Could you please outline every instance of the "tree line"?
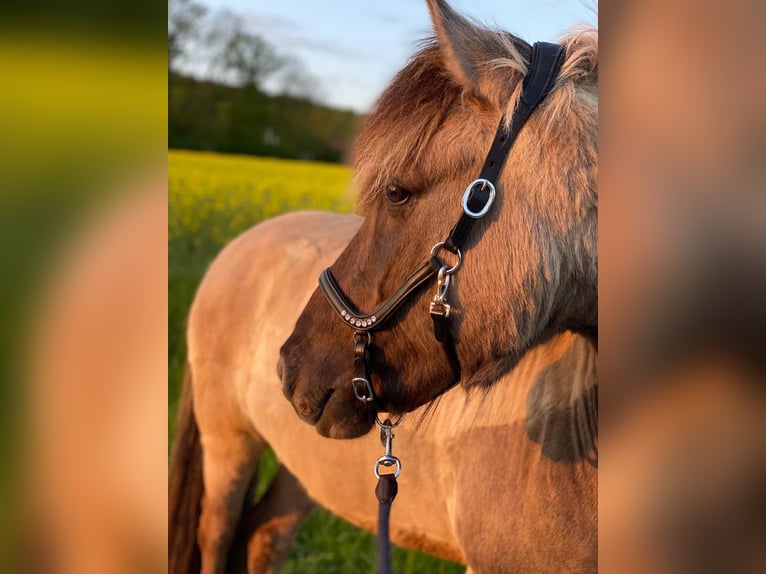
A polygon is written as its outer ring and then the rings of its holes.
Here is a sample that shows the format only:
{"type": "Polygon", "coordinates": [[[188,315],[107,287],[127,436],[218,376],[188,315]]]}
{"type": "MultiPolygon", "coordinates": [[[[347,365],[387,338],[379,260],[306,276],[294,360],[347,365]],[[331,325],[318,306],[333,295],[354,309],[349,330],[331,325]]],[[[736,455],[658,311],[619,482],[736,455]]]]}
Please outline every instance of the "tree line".
{"type": "Polygon", "coordinates": [[[354,112],[331,109],[317,101],[318,82],[296,58],[280,53],[264,38],[248,29],[241,15],[225,10],[211,13],[206,7],[191,0],[168,0],[168,77],[169,109],[168,146],[177,148],[342,162],[359,125],[360,116],[354,112]]]}

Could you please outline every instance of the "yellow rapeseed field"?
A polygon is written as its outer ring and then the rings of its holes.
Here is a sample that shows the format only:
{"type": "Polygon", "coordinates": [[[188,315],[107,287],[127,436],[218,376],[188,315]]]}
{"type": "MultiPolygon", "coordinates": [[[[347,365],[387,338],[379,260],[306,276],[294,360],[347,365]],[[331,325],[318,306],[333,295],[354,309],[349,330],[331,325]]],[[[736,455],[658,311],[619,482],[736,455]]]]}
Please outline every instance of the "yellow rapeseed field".
{"type": "Polygon", "coordinates": [[[350,189],[351,170],[345,166],[312,162],[182,151],[168,151],[169,206],[169,234],[171,241],[182,238],[197,238],[198,242],[212,242],[221,246],[246,229],[263,220],[287,211],[302,209],[314,209],[347,212],[353,208],[353,198],[350,189]]]}

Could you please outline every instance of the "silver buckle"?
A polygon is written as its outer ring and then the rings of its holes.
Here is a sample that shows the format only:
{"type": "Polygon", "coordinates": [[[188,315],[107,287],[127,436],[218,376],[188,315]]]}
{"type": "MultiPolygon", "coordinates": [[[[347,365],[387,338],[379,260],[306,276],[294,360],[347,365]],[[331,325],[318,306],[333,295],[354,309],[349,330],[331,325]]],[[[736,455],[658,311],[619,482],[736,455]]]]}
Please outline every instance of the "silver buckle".
{"type": "Polygon", "coordinates": [[[374,399],[374,395],[372,387],[370,381],[365,378],[356,377],[351,380],[353,390],[355,395],[357,399],[363,402],[372,402],[374,399]],[[361,393],[357,385],[362,382],[365,386],[361,393]],[[366,390],[367,394],[366,395],[362,392],[366,390]]]}
{"type": "Polygon", "coordinates": [[[481,218],[488,212],[494,201],[496,193],[495,188],[491,181],[483,178],[479,178],[470,183],[466,189],[461,204],[466,215],[475,219],[481,218]],[[477,184],[482,184],[482,189],[488,185],[489,187],[490,194],[485,204],[479,212],[473,212],[468,206],[468,201],[472,190],[477,184]]]}

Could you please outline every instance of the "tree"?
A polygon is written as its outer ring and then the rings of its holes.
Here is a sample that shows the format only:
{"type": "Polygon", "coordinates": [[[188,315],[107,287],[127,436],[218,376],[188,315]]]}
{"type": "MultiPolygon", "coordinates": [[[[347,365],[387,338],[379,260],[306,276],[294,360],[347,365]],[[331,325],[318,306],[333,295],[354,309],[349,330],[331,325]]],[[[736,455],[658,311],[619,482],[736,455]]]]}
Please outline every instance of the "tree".
{"type": "Polygon", "coordinates": [[[292,97],[315,101],[316,102],[322,100],[322,94],[318,94],[318,81],[307,70],[304,63],[297,58],[288,56],[282,59],[283,65],[276,76],[278,94],[292,97]]]}
{"type": "Polygon", "coordinates": [[[178,62],[187,52],[190,44],[199,38],[204,26],[204,19],[207,13],[207,8],[191,0],[168,0],[168,65],[170,70],[177,71],[178,62]]]}
{"type": "Polygon", "coordinates": [[[272,46],[259,36],[240,29],[235,31],[224,46],[223,63],[237,85],[244,87],[262,87],[264,81],[283,66],[283,62],[272,46]]]}
{"type": "Polygon", "coordinates": [[[246,30],[242,17],[227,10],[223,10],[218,13],[209,29],[206,40],[212,51],[210,62],[213,68],[210,75],[224,82],[242,87],[253,88],[261,88],[266,80],[285,65],[284,60],[269,43],[260,36],[246,30]]]}

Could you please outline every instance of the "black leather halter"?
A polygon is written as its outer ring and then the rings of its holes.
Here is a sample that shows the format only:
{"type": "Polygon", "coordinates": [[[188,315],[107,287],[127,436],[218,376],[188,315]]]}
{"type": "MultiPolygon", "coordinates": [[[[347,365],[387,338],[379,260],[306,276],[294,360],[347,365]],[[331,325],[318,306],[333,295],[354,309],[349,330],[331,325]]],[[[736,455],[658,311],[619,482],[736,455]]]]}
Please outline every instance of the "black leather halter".
{"type": "Polygon", "coordinates": [[[540,42],[533,44],[530,67],[523,81],[521,97],[507,129],[502,117],[479,177],[466,188],[462,202],[463,212],[445,240],[435,245],[428,260],[411,275],[404,282],[384,303],[370,313],[360,312],[343,292],[328,267],[320,275],[319,286],[334,311],[354,331],[355,377],[351,380],[355,395],[360,401],[371,402],[375,399],[371,382],[370,355],[371,333],[383,327],[407,299],[436,276],[438,281],[437,292],[430,306],[430,313],[434,323],[435,337],[442,343],[455,375],[455,384],[460,378],[460,366],[449,326],[450,305],[446,302],[450,278],[458,269],[462,261],[461,251],[476,221],[487,214],[495,198],[495,184],[506,162],[509,153],[519,133],[535,109],[553,89],[565,55],[565,47],[556,44],[540,42]],[[450,268],[438,256],[442,248],[458,256],[458,262],[450,268]]]}

